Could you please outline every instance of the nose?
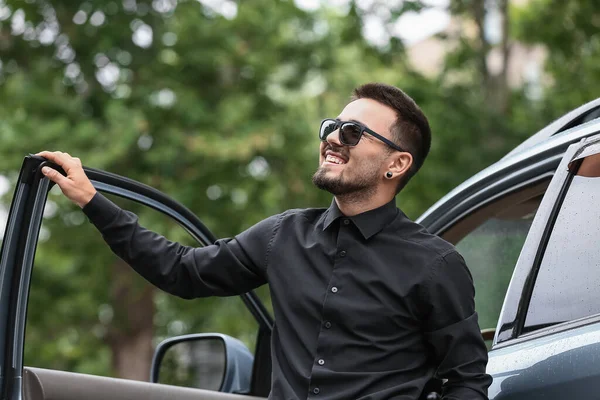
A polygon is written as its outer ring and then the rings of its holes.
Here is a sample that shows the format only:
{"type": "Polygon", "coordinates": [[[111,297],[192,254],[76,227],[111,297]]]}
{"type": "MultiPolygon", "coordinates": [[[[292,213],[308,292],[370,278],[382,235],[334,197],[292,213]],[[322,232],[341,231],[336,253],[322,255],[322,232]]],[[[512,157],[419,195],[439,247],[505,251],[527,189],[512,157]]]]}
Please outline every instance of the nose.
{"type": "Polygon", "coordinates": [[[343,146],[342,145],[339,138],[339,129],[336,129],[336,130],[327,136],[326,139],[327,143],[333,146],[339,147],[343,146]]]}

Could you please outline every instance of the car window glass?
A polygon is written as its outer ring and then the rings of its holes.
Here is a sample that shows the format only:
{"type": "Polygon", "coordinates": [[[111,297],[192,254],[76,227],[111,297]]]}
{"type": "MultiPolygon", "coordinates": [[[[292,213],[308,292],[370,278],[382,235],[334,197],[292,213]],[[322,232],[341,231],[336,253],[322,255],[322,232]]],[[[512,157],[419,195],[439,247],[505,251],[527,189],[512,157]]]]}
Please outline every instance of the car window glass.
{"type": "MultiPolygon", "coordinates": [[[[254,352],[258,324],[238,296],[231,297],[184,300],[163,292],[148,283],[111,252],[99,233],[78,208],[67,201],[56,187],[51,190],[46,207],[35,258],[27,316],[25,347],[25,365],[60,370],[148,381],[153,348],[162,340],[171,336],[201,332],[208,333],[215,332],[227,334],[243,341],[250,351],[254,352]]],[[[137,203],[112,196],[106,196],[121,206],[136,213],[142,225],[169,238],[187,245],[198,245],[192,237],[172,219],[159,212],[137,203]]]]}
{"type": "Polygon", "coordinates": [[[479,325],[483,329],[496,327],[498,319],[507,289],[516,263],[533,219],[532,213],[523,216],[509,219],[499,218],[490,218],[462,239],[456,246],[458,250],[464,258],[471,273],[474,281],[476,310],[479,316],[479,325]]]}
{"type": "MultiPolygon", "coordinates": [[[[600,172],[598,168],[590,163],[594,159],[588,156],[579,170],[587,176],[576,175],[570,184],[554,225],[538,272],[524,326],[524,333],[559,323],[589,316],[600,313],[600,297],[597,292],[600,287],[600,247],[597,242],[600,235],[600,207],[600,177],[595,176],[589,171],[596,171],[596,175],[600,172]]],[[[595,160],[600,163],[597,155],[595,160]]]]}

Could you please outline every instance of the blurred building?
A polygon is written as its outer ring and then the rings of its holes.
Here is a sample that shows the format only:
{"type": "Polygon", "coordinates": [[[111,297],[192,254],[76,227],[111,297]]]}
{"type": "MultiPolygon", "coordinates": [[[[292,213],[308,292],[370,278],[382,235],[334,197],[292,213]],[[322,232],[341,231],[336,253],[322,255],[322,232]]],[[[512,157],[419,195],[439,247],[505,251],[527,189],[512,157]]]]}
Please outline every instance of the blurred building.
{"type": "MultiPolygon", "coordinates": [[[[456,17],[451,17],[449,23],[439,32],[422,40],[413,43],[406,48],[409,61],[415,69],[427,76],[432,77],[438,75],[442,70],[446,55],[457,47],[459,36],[476,37],[477,31],[474,21],[456,17]]],[[[511,41],[507,73],[507,80],[510,88],[519,88],[526,85],[528,94],[533,97],[539,96],[543,79],[543,67],[547,54],[544,46],[532,46],[517,42],[511,41]]],[[[496,45],[501,41],[502,18],[500,14],[491,10],[485,22],[485,34],[491,44],[496,45]]],[[[494,46],[487,56],[487,64],[489,72],[493,75],[497,75],[501,72],[503,64],[503,56],[502,49],[498,46],[494,46]]],[[[519,6],[526,4],[530,0],[512,0],[511,4],[519,6]]]]}

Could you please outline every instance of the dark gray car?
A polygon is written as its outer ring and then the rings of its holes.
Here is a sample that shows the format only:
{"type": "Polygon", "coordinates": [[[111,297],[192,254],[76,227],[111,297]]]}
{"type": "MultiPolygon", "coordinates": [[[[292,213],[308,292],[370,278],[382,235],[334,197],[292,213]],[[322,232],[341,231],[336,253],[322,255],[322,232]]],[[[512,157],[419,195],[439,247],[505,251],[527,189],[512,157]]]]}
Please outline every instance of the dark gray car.
{"type": "Polygon", "coordinates": [[[597,360],[600,356],[600,257],[600,133],[600,120],[596,119],[600,105],[599,99],[570,113],[532,137],[501,160],[464,183],[428,210],[419,220],[425,227],[455,244],[467,261],[475,280],[477,307],[485,334],[491,342],[488,369],[494,380],[489,392],[490,399],[537,399],[596,398],[600,385],[597,360]]]}

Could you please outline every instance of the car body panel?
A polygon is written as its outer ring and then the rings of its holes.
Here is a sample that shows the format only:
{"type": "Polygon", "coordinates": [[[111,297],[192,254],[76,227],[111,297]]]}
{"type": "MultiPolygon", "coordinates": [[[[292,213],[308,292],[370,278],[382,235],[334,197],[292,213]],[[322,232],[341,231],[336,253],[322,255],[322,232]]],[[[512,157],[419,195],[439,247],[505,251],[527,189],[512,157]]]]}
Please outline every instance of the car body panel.
{"type": "Polygon", "coordinates": [[[595,323],[524,341],[490,352],[487,372],[493,376],[493,382],[489,390],[489,400],[514,399],[522,399],[533,400],[537,399],[554,400],[594,398],[591,394],[600,392],[600,370],[597,366],[600,353],[600,324],[595,323]]]}
{"type": "Polygon", "coordinates": [[[114,400],[163,400],[168,399],[189,400],[258,400],[262,398],[195,389],[129,380],[74,373],[36,368],[25,368],[24,375],[24,400],[103,400],[107,399],[114,400]]]}

